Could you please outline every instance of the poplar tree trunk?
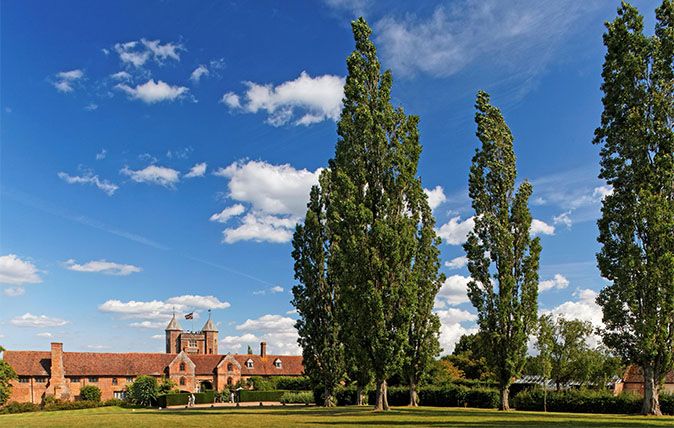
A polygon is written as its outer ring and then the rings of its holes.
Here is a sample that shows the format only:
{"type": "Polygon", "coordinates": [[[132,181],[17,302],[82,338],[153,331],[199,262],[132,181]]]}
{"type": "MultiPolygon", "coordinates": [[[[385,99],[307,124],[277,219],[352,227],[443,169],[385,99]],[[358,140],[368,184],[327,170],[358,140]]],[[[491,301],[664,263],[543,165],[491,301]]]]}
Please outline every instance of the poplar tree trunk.
{"type": "Polygon", "coordinates": [[[326,387],[324,390],[323,398],[324,402],[324,407],[335,407],[336,405],[336,401],[334,395],[334,394],[331,388],[326,387]]]}
{"type": "Polygon", "coordinates": [[[500,392],[501,398],[500,403],[499,410],[504,411],[508,411],[510,410],[509,401],[509,386],[505,385],[501,385],[500,388],[500,392]]]}
{"type": "Polygon", "coordinates": [[[414,407],[418,407],[418,397],[416,380],[412,377],[411,376],[409,383],[409,389],[410,399],[409,406],[414,407]]]}
{"type": "Polygon", "coordinates": [[[364,405],[363,401],[363,393],[364,389],[362,385],[359,383],[358,382],[356,393],[356,404],[357,406],[361,406],[364,405]]]}
{"type": "Polygon", "coordinates": [[[641,414],[646,415],[655,415],[659,416],[662,415],[659,400],[659,385],[657,384],[655,371],[652,366],[643,367],[644,379],[644,397],[641,414]]]}
{"type": "Polygon", "coordinates": [[[387,397],[387,385],[385,380],[376,380],[376,397],[374,411],[388,411],[389,407],[387,397]]]}

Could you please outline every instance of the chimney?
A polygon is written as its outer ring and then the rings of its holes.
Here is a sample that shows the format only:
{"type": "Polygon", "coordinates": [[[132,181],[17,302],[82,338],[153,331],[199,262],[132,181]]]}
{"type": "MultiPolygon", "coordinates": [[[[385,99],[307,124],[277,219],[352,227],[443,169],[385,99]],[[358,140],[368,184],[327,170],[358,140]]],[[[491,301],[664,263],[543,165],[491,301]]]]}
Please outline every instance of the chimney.
{"type": "Polygon", "coordinates": [[[260,343],[260,356],[262,357],[266,357],[266,341],[265,343],[264,341],[260,343]]]}
{"type": "Polygon", "coordinates": [[[50,378],[47,393],[54,396],[58,399],[68,399],[69,395],[69,389],[65,379],[65,375],[63,359],[63,343],[53,342],[51,344],[51,357],[50,378]]]}

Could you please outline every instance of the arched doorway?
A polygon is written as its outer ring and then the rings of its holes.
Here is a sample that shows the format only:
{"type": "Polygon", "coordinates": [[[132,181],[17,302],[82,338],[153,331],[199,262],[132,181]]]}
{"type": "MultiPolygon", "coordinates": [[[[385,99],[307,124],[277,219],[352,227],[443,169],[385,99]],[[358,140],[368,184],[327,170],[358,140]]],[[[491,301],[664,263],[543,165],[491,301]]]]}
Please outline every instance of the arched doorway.
{"type": "Polygon", "coordinates": [[[210,381],[205,380],[200,382],[200,391],[213,390],[213,385],[211,381],[210,381]]]}

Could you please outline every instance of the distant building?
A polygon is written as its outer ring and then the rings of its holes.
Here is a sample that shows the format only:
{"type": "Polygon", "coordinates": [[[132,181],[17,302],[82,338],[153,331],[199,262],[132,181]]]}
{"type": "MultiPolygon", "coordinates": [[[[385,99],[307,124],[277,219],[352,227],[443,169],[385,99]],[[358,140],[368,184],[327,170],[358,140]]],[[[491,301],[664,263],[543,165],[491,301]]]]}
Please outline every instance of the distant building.
{"type": "Polygon", "coordinates": [[[265,342],[260,342],[260,354],[217,354],[218,332],[210,317],[200,332],[184,332],[174,316],[166,327],[166,353],[119,353],[63,352],[63,343],[51,343],[51,351],[5,351],[3,358],[17,373],[18,379],[12,381],[11,401],[40,403],[47,394],[63,400],[73,400],[78,398],[81,387],[89,384],[98,386],[102,393],[102,400],[113,398],[124,398],[126,386],[140,375],[171,378],[182,391],[195,392],[207,389],[221,391],[253,376],[299,376],[303,374],[302,356],[267,355],[265,342]]]}
{"type": "MultiPolygon", "coordinates": [[[[617,394],[624,392],[635,393],[643,395],[644,391],[644,381],[642,369],[636,365],[630,365],[626,370],[621,383],[616,385],[614,392],[617,394]]],[[[673,371],[668,372],[665,378],[661,391],[663,392],[674,393],[674,369],[673,371]]]]}

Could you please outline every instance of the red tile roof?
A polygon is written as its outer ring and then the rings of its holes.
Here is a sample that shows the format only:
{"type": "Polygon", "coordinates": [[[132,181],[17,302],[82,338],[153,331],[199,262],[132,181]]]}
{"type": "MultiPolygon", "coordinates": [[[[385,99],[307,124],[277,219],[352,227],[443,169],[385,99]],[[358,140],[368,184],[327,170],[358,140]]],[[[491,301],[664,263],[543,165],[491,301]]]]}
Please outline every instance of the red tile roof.
{"type": "Polygon", "coordinates": [[[236,354],[232,355],[241,366],[241,375],[246,376],[271,376],[275,375],[294,376],[298,376],[304,374],[302,356],[274,355],[267,355],[264,357],[254,354],[236,354]],[[247,368],[246,363],[250,358],[253,362],[253,369],[247,368]],[[274,363],[277,358],[281,361],[281,368],[275,367],[274,363]]]}
{"type": "MultiPolygon", "coordinates": [[[[149,375],[161,375],[170,362],[175,358],[176,354],[146,353],[101,353],[79,352],[63,352],[65,376],[104,376],[108,375],[131,376],[144,374],[149,375]]],[[[3,356],[5,361],[9,363],[20,376],[48,376],[51,363],[51,353],[39,351],[5,351],[3,356]]]]}
{"type": "MultiPolygon", "coordinates": [[[[643,383],[643,373],[641,367],[634,365],[630,365],[627,369],[623,377],[623,382],[628,383],[643,383]]],[[[674,370],[668,372],[665,378],[665,383],[674,383],[674,370]]]]}
{"type": "MultiPolygon", "coordinates": [[[[162,375],[169,364],[177,354],[155,353],[104,353],[82,352],[63,352],[65,376],[111,376],[162,375]]],[[[236,354],[232,355],[241,366],[241,375],[248,376],[285,375],[290,376],[303,374],[302,356],[268,355],[263,358],[258,355],[236,354]],[[249,359],[253,359],[253,369],[247,368],[245,363],[249,359]],[[276,368],[273,362],[277,359],[281,359],[281,368],[276,368]]],[[[5,351],[3,357],[14,369],[19,376],[49,376],[51,363],[51,353],[47,351],[5,351]]],[[[227,355],[187,355],[195,364],[195,374],[200,375],[214,374],[217,366],[227,355]]]]}

